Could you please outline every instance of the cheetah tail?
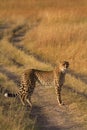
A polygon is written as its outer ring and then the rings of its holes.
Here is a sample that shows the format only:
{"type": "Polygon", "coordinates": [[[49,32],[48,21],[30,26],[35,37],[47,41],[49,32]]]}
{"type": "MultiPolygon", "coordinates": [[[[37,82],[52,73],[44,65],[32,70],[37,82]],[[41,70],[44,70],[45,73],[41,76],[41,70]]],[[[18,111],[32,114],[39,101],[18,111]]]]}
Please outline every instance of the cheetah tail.
{"type": "Polygon", "coordinates": [[[8,92],[4,93],[4,96],[7,97],[16,97],[18,95],[13,93],[6,93],[8,92]]]}

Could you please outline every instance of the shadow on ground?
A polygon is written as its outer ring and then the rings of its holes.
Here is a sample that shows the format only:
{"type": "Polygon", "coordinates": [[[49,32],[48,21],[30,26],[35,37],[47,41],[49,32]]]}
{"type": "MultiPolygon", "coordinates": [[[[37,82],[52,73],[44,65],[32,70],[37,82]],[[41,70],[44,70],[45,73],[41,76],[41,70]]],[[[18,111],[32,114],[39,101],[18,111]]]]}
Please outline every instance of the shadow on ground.
{"type": "Polygon", "coordinates": [[[76,89],[72,88],[68,85],[66,86],[65,87],[65,88],[73,93],[75,93],[82,97],[87,98],[87,94],[86,94],[82,92],[77,91],[76,89]]]}
{"type": "Polygon", "coordinates": [[[49,124],[48,119],[46,116],[46,115],[43,114],[43,111],[41,107],[39,106],[33,106],[32,108],[29,116],[31,119],[36,118],[35,127],[35,129],[42,130],[59,130],[61,129],[57,126],[50,126],[53,124],[49,124]]]}
{"type": "Polygon", "coordinates": [[[77,74],[74,70],[70,70],[69,73],[69,74],[77,79],[79,79],[86,84],[87,84],[87,75],[82,74],[78,73],[77,74]]]}
{"type": "Polygon", "coordinates": [[[11,28],[12,23],[8,22],[10,23],[6,22],[4,22],[4,21],[0,23],[0,40],[1,40],[6,36],[8,36],[11,28]]]}
{"type": "Polygon", "coordinates": [[[4,74],[11,80],[15,83],[17,84],[21,84],[19,82],[19,77],[13,73],[7,70],[5,67],[1,66],[0,67],[0,73],[4,74]]]}

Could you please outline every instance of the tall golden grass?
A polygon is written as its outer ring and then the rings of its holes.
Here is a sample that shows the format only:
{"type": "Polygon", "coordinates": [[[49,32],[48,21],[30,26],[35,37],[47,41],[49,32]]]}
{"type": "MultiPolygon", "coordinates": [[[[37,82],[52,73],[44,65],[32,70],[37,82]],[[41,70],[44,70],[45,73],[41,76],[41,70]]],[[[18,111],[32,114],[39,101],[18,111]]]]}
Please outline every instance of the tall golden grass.
{"type": "MultiPolygon", "coordinates": [[[[19,43],[15,43],[23,47],[24,51],[18,48],[14,45],[10,43],[6,34],[0,42],[0,67],[4,67],[8,71],[16,74],[20,76],[23,69],[32,67],[40,69],[44,69],[46,70],[51,68],[51,65],[40,62],[43,61],[49,61],[49,63],[53,63],[57,65],[60,60],[68,60],[70,63],[70,69],[74,70],[75,72],[80,74],[87,75],[87,1],[85,0],[81,1],[81,0],[44,0],[31,0],[33,1],[25,0],[8,0],[10,1],[4,0],[0,0],[0,28],[3,23],[12,23],[10,30],[8,30],[9,36],[12,36],[12,32],[14,28],[20,25],[26,24],[30,27],[26,34],[25,38],[19,43]],[[29,55],[25,52],[30,51],[32,55],[29,55]],[[19,63],[24,66],[19,66],[15,63],[19,63]],[[37,57],[39,56],[39,58],[34,58],[37,57]]],[[[66,84],[65,86],[70,86],[64,89],[65,96],[63,96],[69,104],[69,108],[74,115],[76,114],[79,118],[75,120],[79,123],[79,120],[86,127],[87,116],[87,112],[86,108],[87,108],[86,98],[87,90],[86,91],[87,86],[79,76],[78,80],[75,75],[67,75],[66,84]]],[[[17,130],[22,129],[24,130],[27,125],[31,129],[33,129],[34,121],[33,122],[28,118],[23,116],[26,115],[25,111],[20,104],[14,103],[17,101],[9,99],[5,100],[1,95],[0,115],[0,119],[1,129],[7,129],[5,128],[17,130]],[[3,109],[4,105],[10,103],[11,104],[9,110],[12,110],[8,113],[11,115],[5,116],[7,107],[3,109]],[[17,110],[15,113],[15,106],[17,110]],[[22,122],[23,126],[20,126],[22,122]],[[4,100],[5,104],[2,102],[4,100]],[[2,113],[4,109],[4,114],[2,113]],[[3,125],[6,124],[6,127],[3,125]]],[[[5,73],[0,72],[0,85],[7,89],[14,91],[16,84],[10,79],[8,77],[5,73]]],[[[72,119],[74,120],[75,115],[72,119]]]]}
{"type": "Polygon", "coordinates": [[[34,29],[30,32],[28,34],[30,37],[26,39],[22,45],[24,44],[24,48],[26,48],[26,49],[36,53],[36,54],[41,55],[46,61],[46,59],[51,61],[57,64],[58,61],[62,59],[62,60],[65,59],[70,61],[71,67],[71,68],[77,70],[75,71],[80,71],[84,73],[87,73],[86,69],[87,63],[87,59],[86,57],[87,53],[86,54],[87,47],[87,37],[86,39],[87,31],[87,22],[86,15],[84,18],[83,15],[79,15],[79,17],[77,12],[72,12],[74,11],[69,12],[63,11],[64,12],[57,10],[53,10],[53,13],[51,10],[47,10],[43,12],[40,12],[39,17],[41,17],[41,22],[39,26],[34,29]],[[79,70],[80,67],[83,66],[83,68],[79,70]]]}

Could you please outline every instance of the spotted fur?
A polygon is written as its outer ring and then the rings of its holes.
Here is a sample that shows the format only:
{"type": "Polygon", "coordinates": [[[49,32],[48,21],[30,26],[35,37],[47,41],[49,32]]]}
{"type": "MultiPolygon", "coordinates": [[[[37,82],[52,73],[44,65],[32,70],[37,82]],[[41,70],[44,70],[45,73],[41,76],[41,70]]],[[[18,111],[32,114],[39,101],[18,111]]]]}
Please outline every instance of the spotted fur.
{"type": "Polygon", "coordinates": [[[58,104],[60,105],[62,104],[61,95],[61,90],[65,80],[65,77],[66,71],[69,66],[69,62],[65,61],[64,61],[60,63],[59,66],[54,69],[55,70],[50,71],[46,71],[34,69],[29,69],[25,71],[24,72],[21,77],[21,86],[19,90],[18,94],[23,105],[25,105],[26,101],[32,108],[31,97],[32,95],[36,86],[36,82],[38,82],[42,85],[50,85],[48,84],[55,86],[55,92],[56,90],[58,104]]]}

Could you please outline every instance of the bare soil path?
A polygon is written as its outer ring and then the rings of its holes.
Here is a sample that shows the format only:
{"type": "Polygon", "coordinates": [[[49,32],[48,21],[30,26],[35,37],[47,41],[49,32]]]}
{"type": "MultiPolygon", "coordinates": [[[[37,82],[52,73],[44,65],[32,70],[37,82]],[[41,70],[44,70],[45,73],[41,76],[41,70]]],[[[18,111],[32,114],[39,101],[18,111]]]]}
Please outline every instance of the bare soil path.
{"type": "Polygon", "coordinates": [[[58,106],[56,99],[56,96],[53,89],[51,88],[47,89],[49,88],[36,88],[35,93],[33,97],[34,103],[32,104],[38,104],[34,106],[33,107],[31,111],[30,117],[32,118],[36,118],[35,129],[36,130],[86,130],[82,128],[81,125],[74,121],[72,117],[74,116],[76,115],[74,115],[69,111],[68,106],[69,105],[62,106],[58,106]]]}

